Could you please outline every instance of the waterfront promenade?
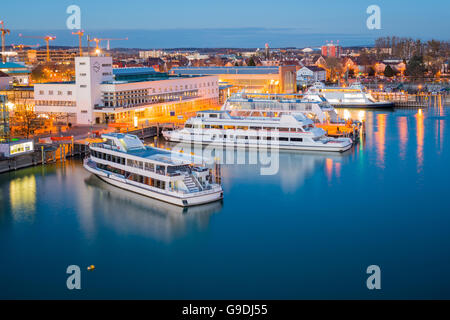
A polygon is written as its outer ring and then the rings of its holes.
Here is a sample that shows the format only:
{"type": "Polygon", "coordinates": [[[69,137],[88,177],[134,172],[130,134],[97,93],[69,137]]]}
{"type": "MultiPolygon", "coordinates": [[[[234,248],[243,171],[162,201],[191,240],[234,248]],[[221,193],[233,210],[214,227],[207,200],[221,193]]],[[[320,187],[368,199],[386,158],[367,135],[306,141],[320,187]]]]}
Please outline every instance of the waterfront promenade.
{"type": "MultiPolygon", "coordinates": [[[[90,136],[91,132],[99,132],[103,130],[116,130],[103,125],[98,125],[91,128],[90,126],[83,126],[75,127],[59,135],[53,135],[47,134],[34,137],[35,144],[35,148],[34,152],[18,156],[8,159],[0,159],[0,173],[16,170],[44,163],[55,162],[59,160],[63,161],[68,157],[86,154],[87,148],[86,139],[90,136]],[[51,144],[43,144],[38,142],[47,138],[54,137],[73,137],[73,143],[64,142],[64,143],[56,141],[51,144]],[[43,152],[41,147],[45,147],[43,152]]],[[[159,135],[162,129],[168,127],[173,128],[173,124],[157,124],[159,123],[137,129],[126,130],[129,134],[134,134],[143,139],[153,137],[159,135]]]]}

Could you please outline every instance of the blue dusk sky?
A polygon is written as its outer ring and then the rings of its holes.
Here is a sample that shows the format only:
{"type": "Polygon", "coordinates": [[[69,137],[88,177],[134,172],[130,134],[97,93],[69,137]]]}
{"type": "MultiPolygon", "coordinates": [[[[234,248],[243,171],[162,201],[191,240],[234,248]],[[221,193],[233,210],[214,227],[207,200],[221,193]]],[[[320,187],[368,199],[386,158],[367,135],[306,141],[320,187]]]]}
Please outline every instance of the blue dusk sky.
{"type": "Polygon", "coordinates": [[[112,46],[152,48],[187,47],[263,47],[267,41],[272,47],[291,47],[317,46],[328,40],[339,40],[342,45],[371,45],[376,37],[383,35],[405,36],[427,40],[433,38],[444,40],[450,39],[450,1],[436,0],[421,1],[415,0],[372,0],[368,1],[334,0],[309,1],[297,0],[261,0],[257,1],[227,0],[172,0],[168,1],[142,0],[117,1],[113,0],[25,0],[21,1],[2,1],[0,5],[0,20],[4,20],[13,33],[7,39],[7,43],[21,43],[35,44],[37,40],[17,38],[19,33],[38,34],[52,34],[58,36],[53,45],[76,45],[76,40],[66,28],[67,13],[66,8],[73,3],[81,8],[82,28],[93,36],[104,37],[129,37],[129,41],[112,43],[112,46]],[[367,15],[366,8],[374,3],[381,8],[381,30],[368,30],[366,26],[367,15]]]}

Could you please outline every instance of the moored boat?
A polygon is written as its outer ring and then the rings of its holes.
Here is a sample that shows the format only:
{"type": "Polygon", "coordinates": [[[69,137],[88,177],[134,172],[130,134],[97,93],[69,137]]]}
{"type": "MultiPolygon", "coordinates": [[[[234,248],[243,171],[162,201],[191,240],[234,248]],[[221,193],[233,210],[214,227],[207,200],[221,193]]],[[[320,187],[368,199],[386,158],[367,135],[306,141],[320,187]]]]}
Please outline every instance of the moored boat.
{"type": "Polygon", "coordinates": [[[196,143],[229,147],[245,147],[274,148],[294,150],[321,151],[344,152],[352,147],[353,141],[349,138],[334,138],[327,136],[325,130],[315,127],[314,122],[301,113],[284,114],[279,117],[241,117],[231,116],[228,111],[200,111],[196,117],[188,119],[183,129],[163,132],[163,136],[168,140],[173,142],[196,143]]]}
{"type": "Polygon", "coordinates": [[[395,106],[392,102],[384,101],[380,101],[374,98],[366,89],[363,85],[356,83],[348,87],[341,87],[325,86],[322,82],[318,82],[309,88],[307,94],[323,96],[329,103],[335,107],[378,108],[391,108],[395,106]]]}
{"type": "Polygon", "coordinates": [[[316,126],[325,130],[329,136],[339,137],[342,136],[350,136],[354,139],[359,136],[362,123],[358,121],[354,121],[350,119],[341,119],[336,110],[322,95],[315,93],[309,93],[305,95],[295,94],[274,94],[252,93],[241,92],[233,95],[228,98],[222,107],[222,110],[229,111],[232,116],[248,116],[279,117],[284,114],[301,113],[313,121],[316,126]]]}
{"type": "Polygon", "coordinates": [[[214,182],[218,180],[207,167],[196,165],[192,162],[192,157],[182,154],[144,145],[137,136],[118,133],[102,134],[103,142],[90,144],[90,155],[84,161],[84,168],[110,184],[139,194],[184,207],[203,204],[223,199],[223,191],[220,184],[214,182]]]}

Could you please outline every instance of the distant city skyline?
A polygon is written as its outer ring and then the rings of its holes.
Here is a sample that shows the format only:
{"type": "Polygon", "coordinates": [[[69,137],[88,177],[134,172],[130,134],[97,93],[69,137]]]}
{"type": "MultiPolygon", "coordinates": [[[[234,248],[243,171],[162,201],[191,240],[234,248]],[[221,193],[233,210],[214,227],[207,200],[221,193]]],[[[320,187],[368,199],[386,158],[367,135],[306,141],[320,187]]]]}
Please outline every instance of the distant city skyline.
{"type": "Polygon", "coordinates": [[[450,22],[447,18],[447,14],[450,10],[450,2],[431,0],[426,2],[401,0],[395,1],[343,1],[322,0],[319,8],[316,2],[306,1],[281,0],[277,2],[261,0],[256,3],[233,0],[222,2],[195,0],[189,2],[178,0],[167,2],[153,2],[141,0],[133,0],[126,3],[112,0],[76,1],[42,1],[27,3],[25,7],[16,2],[9,2],[0,4],[0,20],[4,20],[11,33],[7,38],[7,44],[16,43],[36,44],[40,40],[18,38],[18,33],[25,32],[36,35],[55,34],[58,38],[51,45],[76,46],[76,40],[66,28],[67,13],[65,8],[74,4],[81,8],[81,27],[93,36],[108,37],[129,37],[129,41],[111,43],[112,47],[143,48],[212,47],[263,47],[267,41],[272,47],[293,47],[318,46],[327,40],[340,40],[343,46],[371,45],[376,37],[388,35],[403,36],[427,40],[433,38],[443,40],[450,40],[450,22]],[[368,30],[366,26],[367,15],[366,8],[372,4],[377,4],[381,9],[381,30],[368,30]]]}
{"type": "MultiPolygon", "coordinates": [[[[246,28],[244,29],[184,29],[162,30],[94,30],[85,33],[98,38],[119,38],[128,37],[129,41],[110,41],[111,48],[136,48],[147,49],[170,48],[263,48],[266,42],[271,48],[286,47],[295,47],[300,48],[307,47],[318,48],[327,42],[338,43],[343,46],[371,46],[379,35],[361,34],[309,34],[301,33],[295,30],[284,29],[246,28]]],[[[56,37],[56,41],[51,42],[51,46],[78,46],[78,39],[67,30],[45,30],[41,31],[31,30],[18,30],[16,34],[12,34],[7,38],[11,44],[23,43],[28,44],[39,44],[45,46],[44,42],[37,39],[19,38],[20,33],[35,36],[48,34],[56,37]]],[[[87,46],[86,35],[82,45],[87,46]]],[[[106,42],[102,41],[101,48],[106,47],[106,42]]],[[[91,42],[91,46],[96,45],[91,42]]]]}

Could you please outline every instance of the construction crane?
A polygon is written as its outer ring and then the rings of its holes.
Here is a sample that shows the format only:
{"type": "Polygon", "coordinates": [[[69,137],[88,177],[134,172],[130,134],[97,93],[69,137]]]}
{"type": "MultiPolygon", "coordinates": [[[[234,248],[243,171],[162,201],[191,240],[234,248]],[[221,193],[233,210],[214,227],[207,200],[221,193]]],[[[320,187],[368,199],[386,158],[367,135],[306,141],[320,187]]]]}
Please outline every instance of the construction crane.
{"type": "Polygon", "coordinates": [[[21,37],[26,38],[43,39],[46,43],[47,50],[46,53],[46,61],[49,62],[50,62],[50,55],[49,42],[54,40],[57,38],[54,36],[25,36],[21,34],[18,35],[21,37]]]}
{"type": "Polygon", "coordinates": [[[23,51],[25,47],[26,48],[36,48],[40,46],[39,44],[33,45],[29,45],[19,44],[17,45],[13,44],[11,45],[14,49],[18,49],[19,51],[23,51]]]}
{"type": "Polygon", "coordinates": [[[92,38],[91,40],[88,36],[88,42],[95,42],[96,44],[96,51],[100,50],[100,42],[103,41],[107,41],[107,48],[106,48],[109,52],[110,48],[110,41],[117,41],[128,40],[128,38],[92,38]]]}
{"type": "Polygon", "coordinates": [[[79,37],[79,53],[81,57],[83,55],[82,46],[82,38],[84,34],[84,31],[82,30],[80,30],[76,32],[72,32],[72,35],[78,35],[79,37]]]}
{"type": "Polygon", "coordinates": [[[0,28],[2,44],[2,58],[3,64],[6,60],[5,51],[5,36],[10,34],[10,30],[5,28],[4,23],[4,21],[0,21],[1,28],[0,28]]]}
{"type": "Polygon", "coordinates": [[[100,41],[103,39],[95,38],[91,39],[89,35],[87,36],[88,46],[88,53],[90,50],[90,45],[89,47],[90,42],[94,42],[96,43],[96,47],[95,52],[98,56],[99,55],[101,51],[100,48],[100,41]]]}
{"type": "Polygon", "coordinates": [[[93,38],[91,39],[88,35],[88,42],[95,42],[96,44],[96,50],[99,50],[100,48],[99,46],[100,42],[102,39],[97,38],[93,38]]]}

